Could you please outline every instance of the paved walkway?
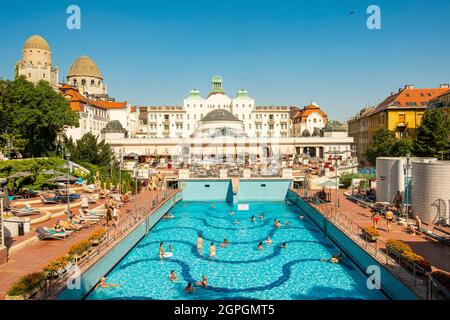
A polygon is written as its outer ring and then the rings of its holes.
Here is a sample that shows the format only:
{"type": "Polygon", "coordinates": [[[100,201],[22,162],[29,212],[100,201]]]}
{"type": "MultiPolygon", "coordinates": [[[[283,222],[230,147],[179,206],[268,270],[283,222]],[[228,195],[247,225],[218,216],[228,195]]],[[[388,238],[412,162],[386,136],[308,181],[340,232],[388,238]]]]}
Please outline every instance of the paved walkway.
{"type": "MultiPolygon", "coordinates": [[[[72,245],[87,238],[95,230],[103,227],[103,223],[85,230],[77,232],[65,240],[50,240],[40,241],[33,243],[18,251],[10,255],[8,262],[0,266],[0,299],[4,299],[6,292],[14,282],[18,280],[21,276],[34,272],[39,272],[46,266],[48,262],[66,254],[72,245]]],[[[135,211],[135,206],[137,206],[139,211],[141,207],[150,202],[153,198],[158,196],[164,192],[161,191],[143,191],[133,200],[124,205],[120,210],[121,214],[121,219],[124,219],[128,214],[133,215],[135,211]]],[[[55,222],[53,220],[44,222],[44,225],[50,225],[55,222]]],[[[34,230],[30,231],[31,236],[35,234],[34,230]]],[[[96,206],[101,205],[100,200],[96,206]]]]}
{"type": "MultiPolygon", "coordinates": [[[[450,247],[431,239],[426,239],[423,235],[417,234],[415,235],[405,227],[397,224],[393,224],[391,232],[387,231],[386,221],[383,217],[378,224],[378,229],[381,235],[380,239],[384,241],[391,239],[397,239],[402,241],[409,245],[413,250],[416,253],[422,256],[431,263],[434,269],[450,272],[450,247]]],[[[347,190],[340,190],[339,200],[340,206],[340,212],[344,213],[349,218],[355,223],[363,227],[368,226],[372,226],[371,217],[372,214],[369,208],[364,208],[349,200],[348,200],[343,193],[347,190]]],[[[334,204],[335,198],[335,191],[331,190],[331,200],[334,204]]],[[[378,248],[383,248],[382,242],[378,248]]]]}

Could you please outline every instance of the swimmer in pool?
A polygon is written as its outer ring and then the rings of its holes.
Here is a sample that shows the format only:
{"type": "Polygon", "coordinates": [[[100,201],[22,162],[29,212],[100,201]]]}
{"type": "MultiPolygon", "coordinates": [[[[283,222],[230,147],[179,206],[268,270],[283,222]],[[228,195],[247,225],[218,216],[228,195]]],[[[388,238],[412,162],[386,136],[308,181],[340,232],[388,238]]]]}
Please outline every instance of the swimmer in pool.
{"type": "Polygon", "coordinates": [[[264,213],[261,213],[259,216],[260,220],[263,221],[264,219],[264,213]]]}
{"type": "Polygon", "coordinates": [[[201,281],[197,281],[196,284],[198,286],[205,288],[207,287],[207,282],[206,275],[205,277],[203,274],[202,279],[201,281]]]}
{"type": "Polygon", "coordinates": [[[160,242],[159,251],[159,256],[162,260],[164,258],[165,250],[164,252],[163,242],[160,242]]]}
{"type": "Polygon", "coordinates": [[[287,249],[287,243],[285,242],[281,244],[281,248],[285,249],[286,247],[287,249]]]}
{"type": "Polygon", "coordinates": [[[115,287],[119,287],[119,285],[115,284],[110,284],[106,283],[106,277],[102,277],[99,282],[96,286],[96,288],[106,288],[115,287]]]}
{"type": "Polygon", "coordinates": [[[240,223],[239,222],[236,218],[233,223],[234,224],[236,225],[240,223]]]}
{"type": "Polygon", "coordinates": [[[338,264],[343,261],[343,257],[342,253],[337,254],[339,255],[333,255],[332,258],[328,259],[321,259],[322,262],[328,262],[338,264]]]}
{"type": "Polygon", "coordinates": [[[273,223],[274,226],[277,226],[277,220],[275,219],[273,223]]]}
{"type": "Polygon", "coordinates": [[[211,242],[210,249],[210,257],[215,257],[216,255],[216,247],[213,242],[212,244],[211,242]]]}
{"type": "Polygon", "coordinates": [[[173,251],[173,247],[172,244],[169,244],[168,251],[173,251]]]}
{"type": "Polygon", "coordinates": [[[216,207],[215,204],[212,204],[211,207],[213,209],[217,208],[216,207]]]}
{"type": "Polygon", "coordinates": [[[224,248],[228,246],[229,244],[229,243],[228,239],[225,238],[223,242],[218,245],[223,248],[224,248]]]}
{"type": "Polygon", "coordinates": [[[272,244],[272,240],[271,239],[269,235],[265,241],[266,245],[271,245],[272,244]]]}
{"type": "Polygon", "coordinates": [[[170,273],[169,278],[170,281],[175,282],[179,279],[178,278],[176,273],[173,269],[170,273]]]}
{"type": "Polygon", "coordinates": [[[304,220],[305,216],[304,218],[304,215],[300,215],[299,218],[300,220],[304,220]]]}
{"type": "Polygon", "coordinates": [[[203,248],[203,239],[201,235],[202,234],[199,234],[197,240],[197,248],[199,252],[201,252],[203,248]]]}
{"type": "Polygon", "coordinates": [[[262,242],[259,242],[258,247],[257,245],[257,249],[261,251],[262,249],[263,251],[263,246],[262,242]]]}
{"type": "Polygon", "coordinates": [[[290,222],[289,221],[285,221],[285,225],[290,225],[290,222]]]}
{"type": "Polygon", "coordinates": [[[170,219],[174,219],[174,216],[171,212],[169,216],[170,219]]]}
{"type": "Polygon", "coordinates": [[[236,213],[233,211],[234,210],[230,211],[230,215],[232,216],[236,213]]]}
{"type": "Polygon", "coordinates": [[[277,221],[275,225],[277,227],[275,228],[280,228],[282,225],[280,221],[277,221]]]}
{"type": "Polygon", "coordinates": [[[169,214],[165,213],[162,218],[165,220],[169,219],[168,218],[168,215],[169,214]]]}
{"type": "Polygon", "coordinates": [[[194,292],[195,290],[193,286],[192,287],[192,283],[189,282],[184,290],[186,292],[184,293],[190,294],[194,292]]]}
{"type": "Polygon", "coordinates": [[[251,222],[256,222],[256,218],[257,217],[253,216],[252,215],[251,222]]]}

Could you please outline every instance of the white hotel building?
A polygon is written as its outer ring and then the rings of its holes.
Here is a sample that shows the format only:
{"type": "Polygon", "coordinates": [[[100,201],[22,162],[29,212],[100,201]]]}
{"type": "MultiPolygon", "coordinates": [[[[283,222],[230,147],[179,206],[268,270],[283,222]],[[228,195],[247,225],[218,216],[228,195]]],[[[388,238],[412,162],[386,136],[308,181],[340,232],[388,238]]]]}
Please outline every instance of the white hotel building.
{"type": "Polygon", "coordinates": [[[198,90],[192,90],[181,106],[147,106],[135,107],[126,102],[117,102],[109,96],[102,74],[94,61],[86,56],[76,59],[68,71],[65,83],[58,83],[58,68],[52,65],[52,54],[49,46],[44,38],[37,35],[27,38],[22,51],[22,60],[15,65],[16,76],[23,75],[31,82],[36,83],[41,80],[46,80],[68,100],[72,109],[80,114],[80,127],[67,128],[66,134],[76,140],[90,132],[109,143],[117,155],[135,154],[144,157],[157,155],[188,160],[211,158],[228,161],[239,157],[256,161],[263,159],[307,154],[311,157],[317,156],[326,160],[338,151],[342,156],[344,165],[352,165],[358,163],[352,155],[353,138],[348,137],[346,127],[336,122],[328,122],[327,116],[317,105],[312,103],[302,109],[289,106],[257,106],[254,99],[249,96],[246,90],[240,89],[234,98],[230,98],[224,91],[222,78],[218,76],[212,78],[211,90],[207,98],[203,98],[198,90]]]}

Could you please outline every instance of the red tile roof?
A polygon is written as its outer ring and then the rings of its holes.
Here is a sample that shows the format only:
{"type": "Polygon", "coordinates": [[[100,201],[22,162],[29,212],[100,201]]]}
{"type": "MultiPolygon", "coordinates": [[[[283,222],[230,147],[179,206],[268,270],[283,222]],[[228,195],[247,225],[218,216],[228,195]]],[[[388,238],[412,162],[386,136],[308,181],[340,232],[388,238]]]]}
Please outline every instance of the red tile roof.
{"type": "Polygon", "coordinates": [[[440,95],[450,90],[447,88],[429,88],[425,89],[406,87],[405,88],[391,95],[378,105],[375,109],[371,111],[368,115],[372,115],[383,111],[387,109],[398,109],[405,108],[403,109],[418,108],[426,108],[427,103],[440,95]]]}
{"type": "Polygon", "coordinates": [[[63,84],[60,88],[61,93],[70,101],[71,110],[79,112],[84,111],[84,105],[89,104],[98,108],[106,110],[107,109],[122,109],[126,108],[127,102],[114,102],[106,101],[94,100],[87,98],[80,93],[76,88],[66,84],[63,84]]]}

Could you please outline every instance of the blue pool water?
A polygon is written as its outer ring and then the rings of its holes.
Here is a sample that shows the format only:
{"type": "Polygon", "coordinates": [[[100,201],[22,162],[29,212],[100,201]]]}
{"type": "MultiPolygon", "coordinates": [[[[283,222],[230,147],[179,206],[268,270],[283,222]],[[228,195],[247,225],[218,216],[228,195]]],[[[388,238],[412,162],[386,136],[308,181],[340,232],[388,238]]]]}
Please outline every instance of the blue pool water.
{"type": "Polygon", "coordinates": [[[338,253],[339,249],[323,235],[319,228],[310,220],[303,221],[298,218],[302,211],[299,207],[282,202],[249,202],[249,211],[238,211],[237,206],[223,202],[210,203],[181,201],[169,211],[176,217],[172,220],[162,220],[150,231],[149,236],[142,239],[107,276],[108,282],[120,285],[116,288],[97,288],[89,294],[87,299],[232,299],[277,299],[281,300],[302,299],[387,299],[380,291],[367,289],[365,275],[346,257],[343,264],[335,264],[319,261],[338,253]],[[200,280],[203,274],[207,277],[208,285],[207,289],[197,288],[193,294],[184,294],[185,283],[200,280]],[[163,260],[158,259],[158,250],[160,241],[164,242],[166,252],[170,243],[174,246],[173,257],[163,260]],[[204,237],[204,248],[202,253],[197,253],[196,240],[200,232],[204,237]],[[269,246],[265,244],[262,251],[257,250],[257,243],[265,240],[269,234],[274,242],[269,246]],[[209,258],[209,244],[215,242],[217,249],[217,258],[209,258]],[[167,277],[172,269],[179,275],[179,281],[173,284],[167,277]],[[227,248],[221,248],[217,245],[225,238],[231,242],[227,248]],[[282,220],[283,226],[277,230],[273,224],[274,219],[282,220]],[[263,222],[258,218],[261,212],[266,216],[263,222]],[[283,249],[279,246],[282,242],[287,242],[287,248],[283,249]],[[252,214],[257,218],[257,222],[251,222],[252,214]],[[236,212],[234,216],[230,216],[231,209],[236,212]],[[240,224],[233,223],[236,218],[240,224]]]}

